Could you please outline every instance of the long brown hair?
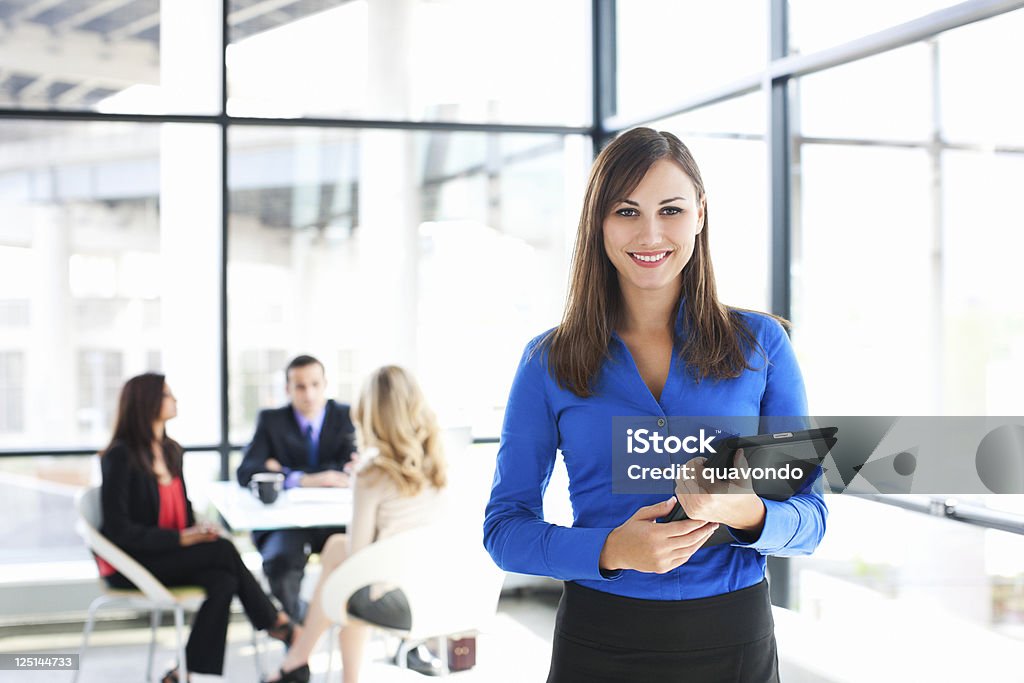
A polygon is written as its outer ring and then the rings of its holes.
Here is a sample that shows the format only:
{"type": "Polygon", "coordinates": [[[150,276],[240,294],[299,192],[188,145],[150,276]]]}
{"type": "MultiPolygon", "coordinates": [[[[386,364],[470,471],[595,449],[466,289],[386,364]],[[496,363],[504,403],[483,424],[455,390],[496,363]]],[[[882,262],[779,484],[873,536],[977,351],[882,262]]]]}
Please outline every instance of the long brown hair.
{"type": "MultiPolygon", "coordinates": [[[[111,441],[99,455],[104,455],[116,445],[122,445],[127,449],[131,464],[153,474],[153,463],[152,444],[155,438],[153,423],[160,417],[165,388],[165,376],[158,373],[146,373],[130,378],[121,389],[117,417],[111,441]]],[[[168,436],[165,430],[161,444],[166,465],[172,477],[182,476],[182,450],[179,444],[168,436]]]]}
{"type": "Polygon", "coordinates": [[[417,495],[428,483],[439,490],[447,484],[446,465],[438,421],[413,376],[401,367],[389,365],[378,369],[369,376],[352,411],[352,419],[357,428],[357,437],[360,449],[377,447],[379,454],[358,475],[364,477],[375,470],[388,476],[397,484],[403,496],[417,495]]]}
{"type": "MultiPolygon", "coordinates": [[[[592,384],[603,360],[608,357],[611,335],[621,321],[623,302],[616,271],[605,253],[603,224],[615,202],[633,192],[655,161],[667,159],[678,164],[694,183],[699,202],[705,205],[703,230],[697,234],[693,254],[682,271],[683,327],[687,332],[679,353],[696,382],[710,376],[715,379],[734,378],[750,367],[746,355],[747,350],[756,349],[765,356],[754,334],[739,314],[743,309],[727,306],[719,302],[709,249],[709,221],[705,189],[699,169],[689,149],[674,134],[641,127],[625,132],[603,149],[593,164],[583,205],[575,245],[566,305],[561,323],[543,340],[548,352],[549,370],[560,386],[581,397],[593,395],[592,384]]],[[[788,321],[772,316],[788,327],[788,321]]]]}

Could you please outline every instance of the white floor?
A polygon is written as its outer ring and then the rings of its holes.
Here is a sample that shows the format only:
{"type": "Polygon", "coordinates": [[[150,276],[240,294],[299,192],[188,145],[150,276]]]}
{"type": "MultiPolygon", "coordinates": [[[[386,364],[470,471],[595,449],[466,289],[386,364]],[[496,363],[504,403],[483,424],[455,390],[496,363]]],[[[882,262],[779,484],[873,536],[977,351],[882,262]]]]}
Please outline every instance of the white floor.
{"type": "MultiPolygon", "coordinates": [[[[958,647],[956,634],[971,634],[957,627],[945,638],[930,633],[931,647],[914,628],[906,628],[904,636],[887,645],[867,626],[856,633],[848,629],[864,622],[857,619],[855,602],[868,603],[864,599],[849,603],[837,620],[817,621],[805,615],[776,609],[775,616],[782,680],[788,683],[857,683],[864,681],[901,683],[907,680],[1024,682],[1019,665],[1023,651],[1018,641],[1001,641],[996,646],[986,640],[965,637],[958,647]]],[[[523,597],[503,597],[497,616],[477,640],[477,667],[448,676],[455,683],[540,683],[546,680],[558,594],[537,592],[523,597]]],[[[144,624],[134,628],[102,628],[96,632],[82,667],[79,683],[138,683],[143,680],[149,630],[144,624]]],[[[194,676],[194,683],[234,682],[253,683],[275,670],[284,656],[281,644],[263,637],[263,672],[258,672],[251,642],[252,630],[239,614],[230,626],[229,645],[224,678],[194,676]]],[[[388,662],[397,647],[397,640],[373,639],[370,644],[361,680],[368,683],[425,683],[432,679],[412,671],[403,671],[388,662]]],[[[80,632],[37,634],[0,637],[0,653],[65,654],[79,652],[80,632]]],[[[0,683],[71,683],[70,672],[22,672],[0,671],[0,683]]],[[[174,628],[160,628],[155,670],[158,676],[173,665],[174,628]]],[[[899,621],[899,615],[916,611],[894,605],[891,611],[872,603],[867,606],[876,627],[882,622],[899,621]]],[[[324,683],[327,668],[326,639],[310,661],[314,683],[324,683]]],[[[338,654],[331,683],[340,683],[338,654]]],[[[948,619],[935,619],[938,628],[950,625],[948,619]]]]}
{"type": "MultiPolygon", "coordinates": [[[[521,598],[503,598],[495,621],[477,639],[477,666],[472,670],[450,674],[449,679],[457,683],[520,683],[524,681],[543,681],[547,673],[557,597],[540,595],[521,598]]],[[[136,683],[143,679],[148,641],[148,628],[141,627],[127,630],[100,630],[94,634],[79,677],[79,683],[114,683],[122,681],[136,683]]],[[[245,621],[234,620],[229,630],[229,649],[223,677],[194,677],[194,682],[221,681],[256,683],[259,679],[252,647],[252,631],[245,621]]],[[[403,671],[386,661],[393,654],[398,640],[373,639],[370,644],[361,678],[368,683],[412,682],[423,683],[433,678],[411,671],[403,671]]],[[[0,642],[0,653],[76,653],[80,644],[80,633],[7,637],[0,642]]],[[[18,672],[2,671],[0,681],[36,683],[69,683],[72,675],[67,672],[18,672]]],[[[158,677],[173,665],[174,628],[160,628],[155,672],[158,677]]],[[[262,639],[264,673],[271,673],[284,657],[279,642],[262,639]]],[[[325,680],[327,665],[326,643],[322,639],[320,648],[310,661],[314,682],[319,683],[325,680]]],[[[333,681],[340,681],[338,655],[336,647],[333,681]]]]}

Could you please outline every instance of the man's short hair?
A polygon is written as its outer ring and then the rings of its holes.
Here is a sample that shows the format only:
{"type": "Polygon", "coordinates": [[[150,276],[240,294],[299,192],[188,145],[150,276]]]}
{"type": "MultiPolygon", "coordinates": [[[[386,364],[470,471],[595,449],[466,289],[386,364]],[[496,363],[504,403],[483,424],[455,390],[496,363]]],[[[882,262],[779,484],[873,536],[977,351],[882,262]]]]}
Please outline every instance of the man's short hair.
{"type": "Polygon", "coordinates": [[[291,360],[285,369],[286,379],[286,385],[290,380],[290,371],[293,369],[305,367],[312,365],[319,365],[325,375],[325,369],[322,363],[315,357],[308,355],[299,355],[291,360]]]}

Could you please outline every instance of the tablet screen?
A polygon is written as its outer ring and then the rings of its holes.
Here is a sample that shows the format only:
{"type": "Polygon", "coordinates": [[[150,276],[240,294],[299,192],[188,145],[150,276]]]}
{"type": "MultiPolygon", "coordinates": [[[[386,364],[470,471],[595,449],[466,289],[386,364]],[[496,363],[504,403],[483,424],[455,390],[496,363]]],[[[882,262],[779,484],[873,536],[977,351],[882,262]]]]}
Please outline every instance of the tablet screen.
{"type": "Polygon", "coordinates": [[[785,500],[803,488],[814,476],[822,461],[837,441],[835,438],[815,440],[765,445],[744,449],[744,454],[754,474],[753,486],[755,493],[763,497],[775,500],[785,500]]]}

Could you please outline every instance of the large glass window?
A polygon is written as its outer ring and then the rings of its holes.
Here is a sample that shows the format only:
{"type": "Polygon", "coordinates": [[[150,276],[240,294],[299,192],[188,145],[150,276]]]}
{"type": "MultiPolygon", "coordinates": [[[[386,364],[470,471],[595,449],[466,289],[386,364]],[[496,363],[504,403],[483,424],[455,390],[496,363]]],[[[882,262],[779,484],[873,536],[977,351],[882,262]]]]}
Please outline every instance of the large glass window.
{"type": "Polygon", "coordinates": [[[99,447],[110,437],[118,390],[126,377],[148,370],[164,371],[181,402],[174,435],[187,443],[217,442],[219,411],[218,300],[219,237],[218,132],[215,126],[175,124],[7,122],[0,125],[0,260],[0,448],[99,447]]]}
{"type": "Polygon", "coordinates": [[[943,411],[948,414],[1024,415],[1024,393],[1017,378],[1024,377],[1024,287],[1024,272],[1020,267],[1020,254],[1024,253],[1024,219],[1015,207],[1015,198],[1024,180],[1024,150],[1014,153],[947,150],[942,155],[942,240],[941,244],[943,339],[941,376],[944,382],[943,411]]]}
{"type": "MultiPolygon", "coordinates": [[[[1011,204],[1024,175],[1019,121],[1024,104],[1016,90],[981,83],[976,74],[999,71],[1012,62],[1024,16],[1018,11],[941,34],[935,38],[791,82],[796,107],[792,292],[795,343],[802,365],[813,413],[842,415],[1021,415],[1024,401],[1017,378],[1024,375],[1024,279],[1018,264],[1024,223],[1011,204]]],[[[972,639],[978,651],[1017,646],[1002,635],[1021,637],[1021,537],[942,521],[843,496],[831,496],[828,534],[814,557],[798,560],[796,599],[801,610],[830,632],[839,609],[844,623],[864,629],[902,620],[883,633],[895,640],[908,631],[930,635],[933,622],[972,639]],[[913,612],[895,608],[895,600],[915,605],[913,612]],[[850,605],[869,606],[864,612],[849,610],[850,605]]],[[[1020,496],[960,496],[962,502],[1021,513],[1020,496]]]]}
{"type": "Polygon", "coordinates": [[[0,21],[4,26],[0,42],[0,106],[13,108],[91,110],[109,113],[170,113],[213,114],[220,109],[221,0],[96,0],[10,0],[0,4],[0,21]]]}
{"type": "Polygon", "coordinates": [[[819,144],[798,144],[795,151],[800,173],[796,180],[793,289],[796,342],[803,355],[814,411],[838,414],[1018,414],[1024,411],[1024,400],[1009,378],[1024,372],[1024,308],[1016,293],[1024,289],[1024,280],[1012,261],[1021,248],[1021,220],[1009,203],[1024,176],[1024,153],[1017,147],[1019,126],[1012,124],[1016,96],[988,87],[985,96],[969,97],[973,84],[964,71],[998,67],[1005,55],[998,45],[1011,45],[1024,23],[1024,13],[1016,12],[942,34],[939,38],[800,79],[796,86],[802,136],[819,144]],[[887,377],[900,377],[900,391],[877,393],[874,388],[887,377]],[[902,93],[877,91],[884,82],[901,84],[902,93]],[[821,144],[829,141],[857,138],[856,144],[821,144]],[[873,105],[879,96],[889,104],[883,109],[873,105]],[[947,121],[956,138],[947,137],[947,121]]]}
{"type": "Polygon", "coordinates": [[[763,94],[755,93],[647,124],[656,129],[671,132],[681,138],[696,158],[707,191],[710,245],[720,300],[730,305],[765,311],[770,309],[769,285],[770,233],[768,221],[767,162],[764,134],[765,111],[763,94]]]}
{"type": "MultiPolygon", "coordinates": [[[[100,459],[94,456],[60,456],[10,457],[0,459],[0,480],[3,484],[5,507],[17,513],[0,516],[0,566],[20,564],[24,566],[42,562],[91,561],[91,557],[73,526],[77,515],[74,498],[84,488],[101,484],[100,459]]],[[[206,484],[219,476],[220,457],[218,452],[191,451],[185,454],[183,462],[186,485],[196,513],[202,518],[207,512],[206,484]]],[[[169,431],[173,430],[175,423],[170,422],[169,431]]]]}
{"type": "MultiPolygon", "coordinates": [[[[415,370],[444,424],[460,435],[496,436],[515,364],[527,339],[557,323],[592,144],[615,121],[663,117],[704,94],[720,101],[649,125],[676,133],[690,146],[704,173],[719,294],[729,305],[772,309],[768,285],[772,228],[791,231],[793,334],[813,412],[842,414],[1024,414],[1024,320],[1021,221],[1012,203],[1024,178],[1024,96],[1011,80],[1021,59],[1022,10],[786,82],[790,95],[792,225],[770,226],[770,194],[767,93],[735,94],[767,76],[769,13],[779,2],[618,1],[610,54],[592,55],[591,3],[585,0],[501,2],[470,0],[15,0],[0,4],[0,374],[0,452],[96,450],[108,437],[123,379],[148,369],[165,371],[181,403],[170,434],[201,451],[186,456],[186,474],[197,511],[206,508],[204,482],[235,469],[260,409],[285,402],[283,365],[296,353],[314,353],[326,363],[330,395],[351,402],[369,368],[399,362],[415,370]],[[612,121],[593,122],[592,67],[612,62],[612,121]],[[127,123],[115,113],[157,115],[146,123],[127,123]],[[165,114],[191,114],[190,123],[171,123],[165,114]],[[988,74],[1008,74],[1010,85],[994,83],[988,74]]],[[[991,642],[992,628],[1010,634],[1024,620],[1020,539],[835,496],[825,542],[814,557],[794,561],[793,594],[804,617],[831,633],[852,624],[902,648],[916,658],[923,648],[902,638],[935,623],[991,642]],[[914,600],[928,609],[893,608],[893,597],[914,600]]],[[[0,472],[18,512],[0,524],[0,561],[28,575],[38,559],[92,562],[72,530],[74,492],[99,479],[96,457],[0,458],[0,472]]],[[[816,52],[946,8],[957,0],[831,3],[790,0],[789,46],[793,55],[816,52]]],[[[544,504],[554,521],[571,524],[562,469],[556,470],[544,504]]],[[[494,446],[476,446],[460,476],[488,481],[494,446]]],[[[1021,513],[1021,497],[989,496],[971,501],[1021,513]]]]}
{"type": "Polygon", "coordinates": [[[77,516],[74,504],[75,494],[92,481],[98,481],[98,460],[94,457],[40,457],[0,458],[0,478],[3,482],[5,507],[15,513],[0,516],[0,564],[19,562],[35,562],[88,559],[89,555],[74,527],[73,521],[77,516]]]}
{"type": "Polygon", "coordinates": [[[766,1],[734,0],[711,2],[696,0],[632,0],[616,4],[616,72],[615,113],[632,118],[659,111],[708,91],[718,89],[739,78],[757,73],[764,68],[768,54],[767,42],[768,10],[766,1]]]}
{"type": "Polygon", "coordinates": [[[232,1],[231,42],[228,48],[229,88],[229,115],[289,118],[303,116],[348,118],[583,125],[589,122],[590,3],[583,0],[522,0],[512,3],[469,0],[426,0],[372,1],[316,0],[290,3],[242,2],[232,1]]]}
{"type": "Polygon", "coordinates": [[[971,143],[986,146],[1024,146],[1024,89],[1015,87],[998,87],[991,79],[979,77],[1003,65],[1024,64],[1024,43],[1013,38],[1024,34],[1024,12],[1017,11],[942,34],[938,39],[940,55],[939,85],[941,130],[944,138],[953,143],[971,143]]]}
{"type": "Polygon", "coordinates": [[[840,415],[886,415],[935,414],[940,407],[937,383],[938,324],[931,255],[933,232],[928,156],[921,150],[859,146],[803,145],[800,150],[799,203],[799,233],[794,236],[793,299],[794,342],[799,350],[812,413],[840,415]]]}
{"type": "MultiPolygon", "coordinates": [[[[956,650],[942,660],[949,677],[999,681],[1005,674],[1004,656],[1019,649],[1024,619],[1024,592],[1019,579],[1024,572],[1024,536],[955,523],[846,496],[829,496],[829,530],[812,557],[795,559],[793,604],[799,611],[804,630],[828,635],[829,642],[856,637],[867,655],[845,664],[843,671],[857,679],[877,678],[883,669],[912,679],[921,672],[937,643],[970,643],[970,649],[956,650]]],[[[790,661],[821,661],[805,643],[790,661]]]]}
{"type": "Polygon", "coordinates": [[[908,142],[922,142],[930,138],[933,128],[932,82],[929,77],[933,43],[919,43],[813,74],[790,82],[798,113],[798,132],[807,137],[848,138],[908,142]],[[892,74],[903,74],[903,78],[894,78],[892,74]]]}
{"type": "Polygon", "coordinates": [[[447,423],[474,424],[487,435],[495,434],[514,367],[528,338],[556,324],[563,300],[568,244],[576,221],[589,150],[582,138],[553,135],[335,130],[318,128],[249,127],[232,129],[230,166],[231,202],[229,297],[232,346],[232,440],[243,443],[251,434],[257,409],[285,401],[283,365],[298,352],[315,354],[325,362],[331,394],[346,402],[355,399],[360,377],[381,363],[401,363],[415,368],[433,404],[447,423]]]}
{"type": "Polygon", "coordinates": [[[0,355],[0,408],[0,433],[18,433],[24,429],[25,393],[24,351],[2,351],[0,355]]]}
{"type": "Polygon", "coordinates": [[[956,4],[962,0],[903,0],[896,2],[885,0],[865,0],[855,3],[834,3],[811,0],[789,0],[789,40],[790,52],[807,54],[874,33],[956,4]]]}

